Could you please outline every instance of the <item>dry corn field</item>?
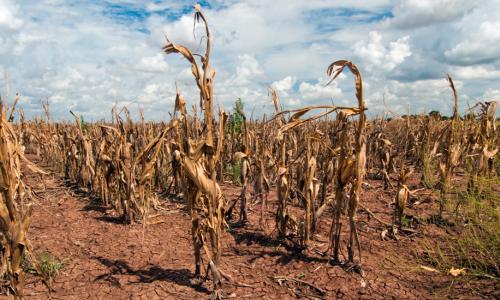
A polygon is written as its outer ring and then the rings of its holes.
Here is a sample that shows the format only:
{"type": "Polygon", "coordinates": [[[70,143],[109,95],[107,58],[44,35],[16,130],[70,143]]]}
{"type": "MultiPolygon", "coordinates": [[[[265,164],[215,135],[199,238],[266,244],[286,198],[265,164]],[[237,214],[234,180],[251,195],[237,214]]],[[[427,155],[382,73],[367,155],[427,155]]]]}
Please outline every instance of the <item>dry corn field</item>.
{"type": "Polygon", "coordinates": [[[270,89],[268,102],[276,109],[271,117],[254,118],[240,106],[230,113],[217,106],[214,90],[217,75],[211,64],[212,38],[209,23],[199,6],[195,6],[195,23],[205,29],[204,54],[194,54],[189,48],[168,39],[162,50],[165,56],[180,56],[190,68],[200,99],[186,99],[179,88],[169,122],[148,122],[145,115],[132,116],[126,107],[114,107],[107,122],[85,122],[78,113],[69,112],[74,121],[52,121],[49,102],[43,102],[44,116],[27,121],[16,99],[10,103],[4,99],[0,111],[0,199],[2,296],[11,299],[340,299],[500,299],[500,229],[498,201],[500,197],[497,114],[497,102],[493,99],[469,107],[466,115],[459,115],[460,90],[455,87],[451,74],[442,79],[449,83],[449,93],[444,100],[455,108],[450,119],[426,115],[392,116],[388,118],[369,118],[363,92],[363,70],[347,59],[324,63],[330,85],[344,72],[354,83],[353,106],[322,105],[288,109],[277,91],[270,89]],[[235,127],[234,115],[242,117],[235,127]]]}

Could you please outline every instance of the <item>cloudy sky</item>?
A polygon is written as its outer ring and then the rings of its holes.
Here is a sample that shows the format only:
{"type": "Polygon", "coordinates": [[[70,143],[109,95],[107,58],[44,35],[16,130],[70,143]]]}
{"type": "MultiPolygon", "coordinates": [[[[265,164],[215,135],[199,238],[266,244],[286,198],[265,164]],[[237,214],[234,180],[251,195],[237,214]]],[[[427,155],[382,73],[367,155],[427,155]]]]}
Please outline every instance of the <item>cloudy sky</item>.
{"type": "MultiPolygon", "coordinates": [[[[355,104],[352,76],[348,74],[326,88],[326,67],[338,58],[351,60],[359,66],[364,77],[365,96],[371,116],[380,115],[387,109],[404,114],[409,106],[413,114],[438,110],[448,115],[451,110],[451,94],[444,77],[449,72],[455,80],[462,109],[478,100],[500,99],[500,0],[358,0],[273,0],[215,0],[201,2],[214,36],[212,65],[217,71],[215,86],[216,100],[229,111],[236,98],[241,97],[245,103],[245,109],[259,115],[272,112],[273,107],[267,91],[270,86],[277,89],[284,107],[292,108],[313,104],[355,104]]],[[[166,119],[173,106],[176,80],[189,103],[196,103],[198,96],[188,64],[177,55],[165,55],[160,52],[166,36],[174,42],[189,46],[196,52],[203,52],[200,27],[193,32],[193,1],[182,0],[162,1],[122,1],[0,0],[0,93],[11,100],[17,91],[21,94],[21,105],[29,117],[41,115],[41,99],[48,99],[54,119],[70,119],[70,109],[83,115],[86,120],[109,118],[112,105],[127,105],[133,113],[142,108],[149,119],[166,119]]]]}

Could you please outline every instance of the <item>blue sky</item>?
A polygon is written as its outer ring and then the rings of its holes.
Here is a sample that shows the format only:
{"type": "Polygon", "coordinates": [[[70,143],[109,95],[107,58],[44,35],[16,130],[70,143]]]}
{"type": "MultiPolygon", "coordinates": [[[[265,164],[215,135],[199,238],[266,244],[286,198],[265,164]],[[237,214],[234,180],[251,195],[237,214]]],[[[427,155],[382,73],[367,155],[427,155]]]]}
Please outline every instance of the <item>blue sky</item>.
{"type": "MultiPolygon", "coordinates": [[[[449,72],[455,80],[462,110],[478,100],[500,99],[500,0],[447,0],[349,1],[311,0],[307,1],[218,0],[200,2],[207,17],[214,37],[213,66],[217,72],[215,84],[216,101],[228,111],[237,97],[243,98],[249,111],[254,110],[257,115],[272,113],[272,102],[268,94],[268,87],[276,88],[284,107],[293,108],[312,104],[333,103],[347,105],[355,103],[351,75],[343,76],[332,85],[327,86],[326,67],[336,59],[349,59],[358,65],[364,77],[366,101],[371,115],[381,115],[387,110],[403,114],[409,106],[413,113],[424,113],[437,109],[448,115],[452,107],[451,93],[443,76],[449,72]]],[[[42,115],[40,100],[48,98],[54,119],[71,119],[69,109],[82,114],[86,120],[109,118],[112,105],[127,105],[133,113],[142,108],[148,118],[158,120],[166,119],[173,106],[176,81],[189,103],[197,103],[198,94],[187,63],[177,56],[160,53],[166,37],[177,43],[184,44],[197,52],[203,52],[201,27],[193,30],[193,1],[124,1],[0,0],[0,95],[11,100],[18,91],[21,96],[21,104],[28,117],[42,115]]]]}

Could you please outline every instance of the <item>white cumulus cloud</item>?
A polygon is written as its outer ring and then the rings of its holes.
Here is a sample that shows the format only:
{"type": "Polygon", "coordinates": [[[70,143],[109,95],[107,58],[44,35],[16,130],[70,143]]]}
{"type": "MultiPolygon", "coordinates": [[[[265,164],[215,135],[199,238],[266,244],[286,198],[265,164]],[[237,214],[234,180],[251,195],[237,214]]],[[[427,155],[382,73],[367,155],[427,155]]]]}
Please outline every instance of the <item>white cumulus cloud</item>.
{"type": "Polygon", "coordinates": [[[406,36],[399,38],[395,41],[390,42],[387,46],[383,41],[382,35],[375,31],[370,31],[368,41],[360,41],[354,45],[354,52],[356,56],[365,62],[365,66],[368,71],[391,71],[404,61],[409,56],[412,54],[409,42],[409,36],[406,36]]]}
{"type": "Polygon", "coordinates": [[[321,101],[328,103],[332,100],[336,101],[335,100],[343,95],[341,89],[337,85],[336,81],[332,82],[330,85],[326,85],[327,81],[323,78],[319,78],[315,83],[302,82],[299,87],[300,95],[301,93],[302,98],[308,102],[321,101]]]}
{"type": "Polygon", "coordinates": [[[480,23],[479,30],[472,36],[466,38],[455,46],[445,52],[445,56],[451,60],[459,63],[468,64],[490,62],[500,58],[500,21],[493,22],[491,21],[485,21],[480,23]]]}
{"type": "Polygon", "coordinates": [[[411,28],[425,26],[447,22],[454,21],[462,17],[480,4],[482,0],[397,0],[393,10],[394,18],[390,20],[391,25],[402,28],[411,28]]]}

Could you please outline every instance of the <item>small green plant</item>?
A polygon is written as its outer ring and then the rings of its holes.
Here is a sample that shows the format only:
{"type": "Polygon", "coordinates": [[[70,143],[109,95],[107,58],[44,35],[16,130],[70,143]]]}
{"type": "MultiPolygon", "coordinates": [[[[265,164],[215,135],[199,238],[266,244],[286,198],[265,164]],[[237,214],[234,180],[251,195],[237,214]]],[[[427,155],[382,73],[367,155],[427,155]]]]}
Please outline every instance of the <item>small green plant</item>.
{"type": "Polygon", "coordinates": [[[44,278],[51,280],[58,276],[60,272],[64,265],[64,261],[62,261],[55,257],[51,254],[47,252],[42,252],[36,256],[36,266],[29,267],[31,271],[35,270],[44,278]]]}
{"type": "Polygon", "coordinates": [[[227,164],[226,168],[227,172],[227,174],[229,174],[233,183],[240,185],[242,184],[241,181],[241,172],[242,162],[240,161],[241,162],[230,163],[232,164],[227,164]]]}
{"type": "Polygon", "coordinates": [[[410,219],[405,215],[403,215],[401,219],[401,225],[404,227],[410,227],[410,219]]]}

